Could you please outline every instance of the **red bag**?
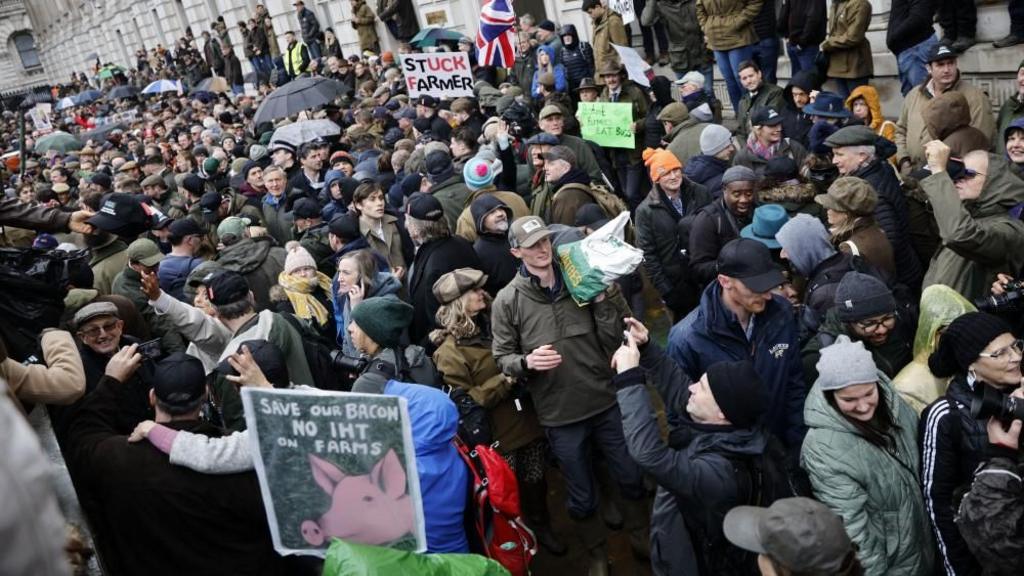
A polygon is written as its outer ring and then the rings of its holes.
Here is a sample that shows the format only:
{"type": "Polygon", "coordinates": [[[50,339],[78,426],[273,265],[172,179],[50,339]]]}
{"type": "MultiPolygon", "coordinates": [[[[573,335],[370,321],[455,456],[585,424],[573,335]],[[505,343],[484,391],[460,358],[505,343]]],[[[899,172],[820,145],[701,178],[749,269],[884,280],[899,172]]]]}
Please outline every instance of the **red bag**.
{"type": "Polygon", "coordinates": [[[501,455],[490,446],[478,445],[472,450],[456,436],[455,442],[459,452],[471,473],[473,481],[472,490],[473,515],[478,535],[487,556],[498,562],[514,576],[525,576],[529,573],[529,565],[537,550],[535,536],[521,519],[518,485],[513,471],[501,455]]]}

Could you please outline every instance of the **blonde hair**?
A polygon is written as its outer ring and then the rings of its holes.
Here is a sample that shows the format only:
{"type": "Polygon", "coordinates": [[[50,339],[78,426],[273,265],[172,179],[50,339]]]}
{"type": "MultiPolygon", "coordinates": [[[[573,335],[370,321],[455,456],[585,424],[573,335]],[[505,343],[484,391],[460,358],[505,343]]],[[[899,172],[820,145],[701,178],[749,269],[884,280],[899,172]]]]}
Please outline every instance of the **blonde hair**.
{"type": "MultiPolygon", "coordinates": [[[[447,304],[440,306],[435,316],[438,328],[430,333],[429,339],[435,346],[439,346],[449,335],[457,340],[469,338],[477,335],[480,331],[479,327],[474,320],[466,311],[466,304],[467,296],[472,291],[467,291],[457,299],[447,304]]],[[[484,301],[489,309],[492,301],[491,296],[485,292],[484,301]]]]}

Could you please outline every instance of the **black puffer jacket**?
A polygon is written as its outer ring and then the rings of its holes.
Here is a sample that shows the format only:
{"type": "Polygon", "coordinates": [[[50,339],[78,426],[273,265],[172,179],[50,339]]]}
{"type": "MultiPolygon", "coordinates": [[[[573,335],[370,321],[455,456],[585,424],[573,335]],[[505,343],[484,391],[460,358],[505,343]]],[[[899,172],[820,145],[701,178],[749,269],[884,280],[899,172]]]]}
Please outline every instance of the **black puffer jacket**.
{"type": "MultiPolygon", "coordinates": [[[[919,423],[919,442],[921,454],[921,478],[925,505],[932,523],[941,559],[949,574],[980,574],[980,566],[971,553],[954,522],[957,505],[956,498],[961,489],[969,489],[973,473],[983,459],[983,452],[988,443],[985,422],[970,417],[970,405],[973,394],[966,381],[965,375],[959,374],[952,379],[945,395],[934,402],[923,411],[919,423]]],[[[983,385],[979,381],[975,386],[983,385]]]]}
{"type": "MultiPolygon", "coordinates": [[[[924,271],[910,242],[909,233],[909,214],[907,200],[895,171],[887,161],[877,159],[851,174],[868,182],[877,191],[878,199],[874,214],[876,221],[891,243],[895,257],[898,282],[907,286],[916,293],[919,289],[924,275],[924,271]]],[[[879,151],[879,158],[886,158],[889,156],[879,151]]]]}
{"type": "Polygon", "coordinates": [[[559,31],[559,37],[562,38],[561,62],[565,69],[570,90],[575,90],[582,79],[594,77],[594,56],[592,46],[588,43],[580,41],[576,27],[572,24],[566,24],[559,31]],[[567,44],[563,40],[566,35],[573,37],[571,43],[567,44]]]}

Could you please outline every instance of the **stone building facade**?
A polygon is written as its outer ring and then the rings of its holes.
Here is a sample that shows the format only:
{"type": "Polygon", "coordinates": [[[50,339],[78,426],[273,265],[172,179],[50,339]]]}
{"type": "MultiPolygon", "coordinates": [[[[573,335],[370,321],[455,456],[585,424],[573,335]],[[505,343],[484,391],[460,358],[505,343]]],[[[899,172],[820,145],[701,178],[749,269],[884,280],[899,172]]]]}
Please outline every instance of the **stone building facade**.
{"type": "Polygon", "coordinates": [[[38,48],[37,40],[33,32],[33,25],[26,8],[26,3],[22,0],[0,0],[0,94],[7,94],[20,91],[49,82],[49,77],[41,59],[41,53],[38,48]]]}
{"type": "MultiPolygon", "coordinates": [[[[246,72],[250,65],[242,56],[239,23],[254,12],[258,0],[48,0],[25,3],[44,72],[29,72],[26,81],[40,73],[53,82],[65,81],[72,71],[87,71],[98,57],[101,61],[132,67],[137,48],[169,47],[184,34],[185,27],[189,25],[197,38],[219,16],[223,16],[246,72]]],[[[988,43],[1006,34],[1009,26],[1005,1],[979,0],[979,44],[961,58],[961,68],[998,103],[1015,91],[1015,72],[1024,52],[1018,47],[996,50],[988,43]]],[[[888,23],[890,0],[871,0],[875,12],[868,32],[875,55],[875,78],[872,83],[880,90],[887,116],[898,115],[899,97],[895,57],[885,49],[885,30],[888,23]]],[[[416,7],[421,25],[443,25],[473,36],[478,25],[481,0],[411,0],[416,7]]],[[[517,14],[530,13],[538,20],[549,19],[559,24],[574,23],[585,38],[592,32],[589,18],[580,9],[583,0],[515,0],[517,14]]],[[[357,37],[350,23],[351,0],[306,0],[308,8],[317,14],[322,26],[334,29],[346,54],[357,50],[357,37]]],[[[286,30],[299,28],[291,0],[264,0],[281,42],[286,30]]],[[[9,59],[0,61],[0,81],[5,85],[19,85],[9,64],[9,59]]],[[[378,21],[377,30],[384,49],[395,49],[394,41],[378,21]]],[[[783,58],[779,68],[780,83],[788,76],[788,66],[783,58]]],[[[0,15],[7,5],[22,5],[22,0],[0,0],[0,15]]],[[[0,21],[0,30],[9,35],[12,29],[0,21]]],[[[724,87],[719,79],[717,88],[724,95],[724,87]]],[[[371,7],[376,8],[377,0],[368,0],[371,7]]],[[[640,44],[638,33],[634,46],[640,44]]],[[[8,36],[8,56],[11,43],[8,36]]]]}

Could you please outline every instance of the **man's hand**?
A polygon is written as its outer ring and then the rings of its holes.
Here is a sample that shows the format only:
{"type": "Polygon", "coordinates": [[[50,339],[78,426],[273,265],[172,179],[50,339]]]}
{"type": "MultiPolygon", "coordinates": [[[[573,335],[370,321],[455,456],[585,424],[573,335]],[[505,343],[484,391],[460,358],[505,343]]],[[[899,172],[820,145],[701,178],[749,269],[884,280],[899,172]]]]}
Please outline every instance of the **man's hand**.
{"type": "Polygon", "coordinates": [[[549,344],[538,347],[526,356],[527,369],[538,371],[546,371],[551,370],[559,366],[562,361],[562,356],[552,347],[554,346],[549,344]]]}
{"type": "Polygon", "coordinates": [[[629,317],[624,319],[624,322],[630,334],[635,341],[638,347],[647,344],[649,340],[649,331],[639,320],[629,317]]]}
{"type": "Polygon", "coordinates": [[[1014,281],[1014,278],[1006,274],[999,273],[1001,274],[997,274],[997,280],[992,284],[991,291],[992,294],[997,296],[1005,293],[1005,285],[1014,281]]]}
{"type": "Polygon", "coordinates": [[[137,353],[138,344],[132,344],[117,351],[108,362],[105,371],[105,375],[113,378],[122,383],[126,382],[134,373],[142,361],[142,356],[137,353]]]}
{"type": "Polygon", "coordinates": [[[144,420],[137,425],[128,438],[128,442],[139,442],[148,437],[148,433],[157,425],[153,420],[144,420]]]}
{"type": "Polygon", "coordinates": [[[248,346],[243,346],[241,352],[233,354],[227,357],[228,362],[238,374],[237,376],[229,375],[225,377],[228,381],[240,386],[247,386],[263,388],[273,388],[272,384],[268,381],[256,362],[252,356],[248,346]]]}
{"type": "Polygon", "coordinates": [[[71,214],[71,217],[69,223],[69,229],[71,232],[75,232],[83,234],[93,234],[95,230],[94,226],[88,223],[87,220],[94,215],[94,212],[87,210],[80,210],[71,214]]]}
{"type": "Polygon", "coordinates": [[[611,361],[611,367],[620,374],[635,367],[639,366],[640,352],[636,340],[631,332],[626,332],[626,341],[614,354],[611,361]]]}
{"type": "Polygon", "coordinates": [[[149,301],[155,301],[159,298],[162,291],[159,285],[157,274],[153,272],[141,272],[141,292],[147,297],[149,301]]]}
{"type": "Polygon", "coordinates": [[[937,140],[932,140],[925,145],[925,152],[927,165],[933,174],[944,172],[947,166],[951,151],[949,147],[941,141],[937,140]]]}

